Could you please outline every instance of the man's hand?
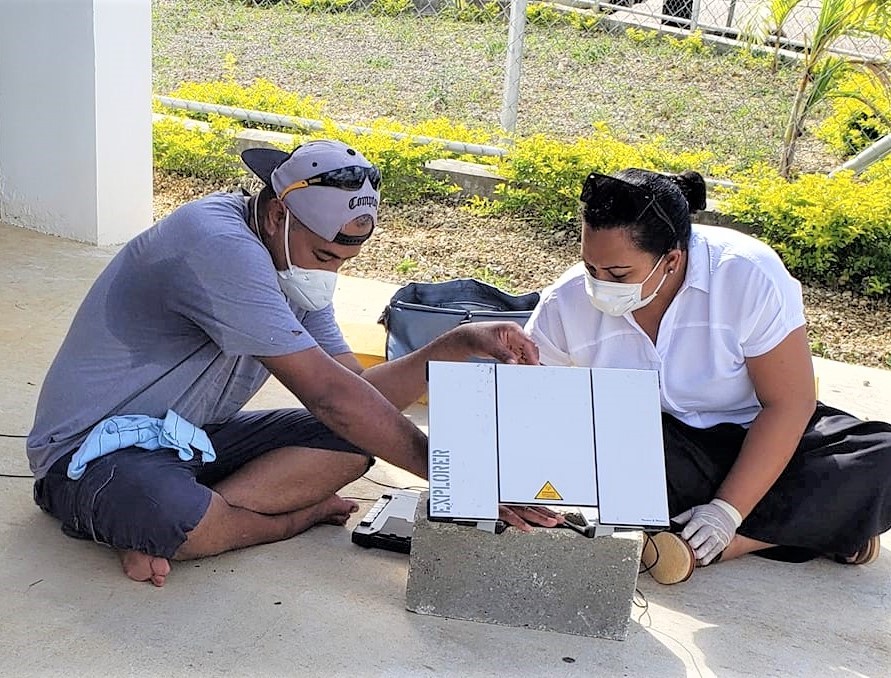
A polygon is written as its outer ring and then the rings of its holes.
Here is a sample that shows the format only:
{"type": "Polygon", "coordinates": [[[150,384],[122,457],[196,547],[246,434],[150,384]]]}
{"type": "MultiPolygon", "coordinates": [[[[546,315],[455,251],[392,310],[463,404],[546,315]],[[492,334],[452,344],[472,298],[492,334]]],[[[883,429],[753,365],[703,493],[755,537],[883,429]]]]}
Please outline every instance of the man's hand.
{"type": "Polygon", "coordinates": [[[517,528],[523,532],[532,532],[532,526],[554,527],[564,522],[564,517],[544,507],[538,506],[511,506],[499,505],[499,518],[506,523],[517,528]]]}
{"type": "Polygon", "coordinates": [[[696,558],[703,565],[707,565],[725,549],[733,538],[742,521],[740,513],[728,502],[715,498],[708,504],[696,506],[672,519],[685,526],[680,536],[693,548],[696,558]]]}
{"type": "MultiPolygon", "coordinates": [[[[425,346],[395,360],[387,361],[362,372],[362,377],[370,383],[401,411],[414,402],[427,390],[427,365],[429,361],[465,361],[474,357],[491,358],[504,363],[538,365],[539,355],[537,347],[516,322],[493,322],[465,323],[441,335],[425,346]]],[[[355,358],[351,360],[341,359],[344,365],[356,365],[355,358]]]]}
{"type": "Polygon", "coordinates": [[[502,363],[535,365],[539,365],[539,355],[537,346],[525,333],[520,325],[511,321],[467,323],[458,327],[452,331],[454,341],[458,342],[468,357],[492,358],[502,363]]]}

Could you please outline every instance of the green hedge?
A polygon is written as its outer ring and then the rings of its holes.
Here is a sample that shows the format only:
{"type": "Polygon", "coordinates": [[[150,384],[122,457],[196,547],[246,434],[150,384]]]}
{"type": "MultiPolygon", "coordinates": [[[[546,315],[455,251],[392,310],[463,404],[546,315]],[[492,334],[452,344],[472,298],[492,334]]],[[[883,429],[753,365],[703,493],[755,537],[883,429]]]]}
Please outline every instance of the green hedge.
{"type": "MultiPolygon", "coordinates": [[[[729,176],[740,186],[737,192],[724,195],[721,211],[748,225],[779,252],[789,269],[802,280],[856,291],[871,296],[891,295],[891,160],[876,164],[860,180],[845,172],[832,178],[824,175],[804,175],[793,181],[785,181],[773,169],[760,165],[741,175],[729,176]]],[[[660,138],[633,146],[620,139],[601,123],[585,138],[565,142],[540,135],[514,139],[508,154],[501,158],[466,158],[486,163],[507,180],[493,200],[471,199],[468,207],[481,213],[502,212],[522,216],[548,230],[564,229],[576,219],[579,191],[587,173],[593,170],[609,173],[630,166],[673,172],[691,168],[712,176],[727,176],[708,151],[671,152],[660,138]]],[[[384,172],[384,200],[392,204],[448,195],[456,188],[425,173],[423,164],[434,158],[463,158],[438,144],[418,145],[391,137],[387,131],[488,145],[499,143],[497,132],[468,128],[440,118],[409,127],[389,120],[376,120],[369,135],[341,131],[329,120],[324,131],[294,135],[294,145],[307,138],[339,138],[359,149],[384,172]]],[[[186,130],[180,123],[166,119],[154,123],[155,166],[169,171],[213,179],[233,179],[244,172],[231,150],[238,127],[233,120],[210,115],[208,130],[186,130]]],[[[181,86],[177,94],[200,94],[204,101],[306,116],[317,104],[279,90],[265,81],[243,89],[231,82],[181,86]]]]}
{"type": "Polygon", "coordinates": [[[886,296],[891,291],[891,171],[877,172],[871,181],[858,180],[850,173],[841,173],[831,178],[826,175],[806,174],[791,182],[784,181],[772,168],[760,167],[737,179],[740,187],[722,202],[722,211],[738,220],[755,226],[760,238],[776,249],[791,272],[802,280],[828,286],[852,289],[869,296],[886,296]]]}
{"type": "Polygon", "coordinates": [[[505,157],[493,162],[499,175],[507,179],[507,183],[499,187],[496,201],[475,200],[473,204],[476,209],[522,214],[549,228],[564,228],[576,219],[578,208],[578,197],[584,180],[591,171],[608,173],[629,167],[679,172],[693,167],[703,169],[712,164],[713,156],[707,151],[673,153],[664,147],[664,140],[659,138],[635,146],[619,140],[605,124],[599,123],[594,125],[591,136],[570,141],[562,141],[540,135],[516,139],[505,157]]]}
{"type": "Polygon", "coordinates": [[[840,154],[846,156],[855,154],[863,150],[877,140],[891,132],[891,92],[885,89],[878,78],[864,72],[855,72],[845,77],[839,87],[840,91],[856,94],[856,97],[840,97],[831,99],[832,114],[823,121],[816,130],[817,137],[824,141],[840,154]]]}

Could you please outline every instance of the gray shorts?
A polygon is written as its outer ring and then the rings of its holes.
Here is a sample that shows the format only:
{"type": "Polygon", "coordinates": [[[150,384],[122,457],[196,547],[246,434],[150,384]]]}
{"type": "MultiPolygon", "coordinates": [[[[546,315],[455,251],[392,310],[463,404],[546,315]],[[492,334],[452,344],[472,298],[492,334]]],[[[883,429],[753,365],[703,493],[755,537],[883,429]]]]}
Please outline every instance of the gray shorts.
{"type": "Polygon", "coordinates": [[[297,446],[366,455],[370,467],[375,460],[350,443],[338,437],[305,409],[239,412],[225,424],[205,426],[217,454],[215,462],[203,464],[198,454],[193,461],[181,461],[174,450],[145,451],[139,448],[122,449],[90,462],[83,476],[77,482],[68,478],[67,468],[73,453],[58,460],[45,477],[35,482],[34,497],[38,506],[62,521],[62,531],[69,536],[92,540],[123,550],[135,550],[161,557],[171,558],[205,514],[212,498],[210,487],[262,454],[282,447],[297,446]]]}

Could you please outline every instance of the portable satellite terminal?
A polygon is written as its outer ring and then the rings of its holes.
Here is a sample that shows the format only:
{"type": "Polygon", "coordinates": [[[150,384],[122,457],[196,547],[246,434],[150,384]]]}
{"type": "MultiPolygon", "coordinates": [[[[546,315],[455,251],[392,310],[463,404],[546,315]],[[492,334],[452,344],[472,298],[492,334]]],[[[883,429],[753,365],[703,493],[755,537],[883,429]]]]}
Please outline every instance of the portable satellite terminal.
{"type": "Polygon", "coordinates": [[[352,533],[352,543],[368,548],[374,547],[409,554],[416,507],[420,493],[412,490],[395,490],[382,495],[362,519],[352,533]]]}

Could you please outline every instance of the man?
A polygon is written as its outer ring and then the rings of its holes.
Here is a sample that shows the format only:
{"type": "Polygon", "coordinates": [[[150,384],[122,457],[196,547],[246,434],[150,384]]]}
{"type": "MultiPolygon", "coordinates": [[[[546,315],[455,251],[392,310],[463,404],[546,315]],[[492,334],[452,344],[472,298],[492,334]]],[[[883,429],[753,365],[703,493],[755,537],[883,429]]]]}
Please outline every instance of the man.
{"type": "MultiPolygon", "coordinates": [[[[356,151],[337,141],[306,142],[291,154],[262,148],[244,152],[243,159],[266,186],[256,197],[218,193],[185,205],[125,245],[95,282],[78,311],[43,384],[28,445],[36,504],[62,521],[63,533],[109,545],[118,550],[126,576],[162,587],[170,570],[169,560],[198,558],[237,548],[289,538],[321,522],[344,524],[358,506],[334,493],[366,472],[377,456],[426,478],[426,436],[400,413],[423,393],[427,360],[463,360],[476,354],[507,362],[538,361],[535,347],[514,323],[465,325],[409,356],[363,371],[336,326],[331,301],[339,267],[357,254],[376,226],[381,172],[356,151]],[[272,373],[307,408],[257,412],[241,410],[272,373]]],[[[531,523],[555,525],[553,514],[532,509],[502,510],[504,520],[526,530],[531,523]]]]}

